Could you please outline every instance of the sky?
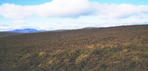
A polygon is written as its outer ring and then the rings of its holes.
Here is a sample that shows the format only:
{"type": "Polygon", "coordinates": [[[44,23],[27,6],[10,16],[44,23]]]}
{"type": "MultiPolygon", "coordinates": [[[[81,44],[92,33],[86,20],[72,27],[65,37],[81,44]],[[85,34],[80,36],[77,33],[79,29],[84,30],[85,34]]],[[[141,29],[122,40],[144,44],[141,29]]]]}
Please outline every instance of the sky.
{"type": "Polygon", "coordinates": [[[0,0],[0,31],[9,31],[17,29],[21,29],[30,28],[40,30],[46,30],[50,31],[51,30],[70,29],[78,29],[88,27],[109,27],[114,26],[131,25],[135,25],[148,24],[148,0],[0,0]]]}

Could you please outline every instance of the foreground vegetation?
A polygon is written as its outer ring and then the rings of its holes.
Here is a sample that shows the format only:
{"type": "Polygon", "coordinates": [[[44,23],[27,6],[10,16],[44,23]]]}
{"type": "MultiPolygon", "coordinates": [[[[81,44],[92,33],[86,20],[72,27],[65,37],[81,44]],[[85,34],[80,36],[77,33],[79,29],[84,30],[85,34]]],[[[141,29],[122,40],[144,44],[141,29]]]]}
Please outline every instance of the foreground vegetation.
{"type": "Polygon", "coordinates": [[[90,29],[75,30],[67,31],[45,32],[40,33],[28,34],[24,34],[22,35],[5,37],[0,39],[0,71],[148,71],[148,28],[147,24],[142,26],[132,26],[122,27],[106,28],[96,29],[98,28],[90,29]]]}

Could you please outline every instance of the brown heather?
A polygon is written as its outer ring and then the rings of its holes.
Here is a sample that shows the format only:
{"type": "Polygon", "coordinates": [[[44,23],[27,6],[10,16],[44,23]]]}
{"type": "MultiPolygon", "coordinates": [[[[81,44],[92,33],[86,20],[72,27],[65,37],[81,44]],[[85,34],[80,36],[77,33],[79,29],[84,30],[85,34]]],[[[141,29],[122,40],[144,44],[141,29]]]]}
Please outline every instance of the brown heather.
{"type": "Polygon", "coordinates": [[[148,25],[140,25],[138,26],[125,26],[106,28],[99,28],[83,29],[75,30],[59,31],[45,32],[26,34],[14,35],[2,37],[0,39],[0,71],[148,71],[148,25]]]}

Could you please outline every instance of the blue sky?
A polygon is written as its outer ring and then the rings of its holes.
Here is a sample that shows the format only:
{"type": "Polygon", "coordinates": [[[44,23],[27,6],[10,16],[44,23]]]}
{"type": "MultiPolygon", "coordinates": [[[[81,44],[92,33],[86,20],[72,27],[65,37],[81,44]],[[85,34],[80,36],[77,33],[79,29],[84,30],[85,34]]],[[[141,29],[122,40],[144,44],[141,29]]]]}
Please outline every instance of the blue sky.
{"type": "MultiPolygon", "coordinates": [[[[0,3],[0,4],[9,3],[21,5],[35,5],[42,4],[47,2],[51,2],[53,0],[1,0],[0,3]]],[[[115,4],[121,4],[125,3],[126,4],[130,4],[143,5],[147,5],[148,4],[147,0],[88,0],[91,1],[96,1],[102,3],[115,4]]]]}
{"type": "Polygon", "coordinates": [[[77,29],[87,27],[106,27],[115,26],[128,25],[143,24],[147,24],[148,22],[148,4],[147,0],[51,0],[53,1],[49,0],[1,0],[0,3],[0,31],[8,31],[17,29],[32,28],[40,30],[50,30],[69,29],[77,29]]]}
{"type": "Polygon", "coordinates": [[[50,0],[1,0],[0,3],[0,4],[9,3],[21,5],[36,5],[41,4],[52,1],[50,0]]]}
{"type": "Polygon", "coordinates": [[[116,4],[129,4],[142,5],[147,5],[148,3],[147,1],[148,1],[148,0],[92,0],[93,1],[97,1],[101,3],[116,4]]]}

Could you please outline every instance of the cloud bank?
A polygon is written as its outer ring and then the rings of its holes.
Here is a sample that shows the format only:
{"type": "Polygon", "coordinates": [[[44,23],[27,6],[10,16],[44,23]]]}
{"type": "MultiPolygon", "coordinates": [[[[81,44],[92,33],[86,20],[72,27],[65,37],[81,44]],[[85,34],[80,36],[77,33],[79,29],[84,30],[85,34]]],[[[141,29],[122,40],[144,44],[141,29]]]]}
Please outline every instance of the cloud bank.
{"type": "Polygon", "coordinates": [[[29,6],[23,6],[11,4],[4,4],[1,6],[0,7],[0,15],[1,15],[7,18],[22,18],[35,15],[40,16],[74,16],[87,13],[89,10],[91,6],[90,7],[90,2],[87,0],[54,0],[51,2],[39,5],[29,6]]]}
{"type": "MultiPolygon", "coordinates": [[[[25,24],[35,28],[37,27],[41,29],[45,29],[50,30],[51,28],[58,29],[64,29],[68,28],[69,29],[73,28],[92,27],[100,27],[113,26],[124,25],[143,24],[148,23],[148,5],[141,5],[123,4],[102,4],[98,2],[93,2],[86,0],[53,0],[52,2],[48,2],[43,4],[38,5],[24,6],[12,4],[6,4],[0,5],[0,16],[2,16],[6,18],[11,19],[13,20],[11,24],[16,24],[13,27],[14,30],[15,29],[14,27],[21,22],[23,24],[17,26],[21,27],[21,28],[25,26],[25,24]],[[28,21],[30,17],[35,17],[33,16],[38,17],[43,21],[39,23],[39,19],[34,19],[30,21],[28,21]],[[44,19],[42,19],[40,18],[44,17],[44,19]],[[32,22],[33,20],[37,20],[33,22],[32,22]],[[36,23],[37,24],[32,24],[32,23],[36,23]]],[[[5,28],[3,29],[12,28],[11,27],[5,26],[0,25],[0,28],[5,28]]]]}

